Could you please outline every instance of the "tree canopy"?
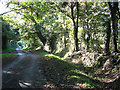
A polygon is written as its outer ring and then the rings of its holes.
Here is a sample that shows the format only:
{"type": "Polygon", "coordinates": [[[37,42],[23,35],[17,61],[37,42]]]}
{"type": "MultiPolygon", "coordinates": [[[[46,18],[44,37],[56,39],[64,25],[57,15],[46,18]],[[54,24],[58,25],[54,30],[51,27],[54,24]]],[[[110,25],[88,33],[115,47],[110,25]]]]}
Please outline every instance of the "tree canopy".
{"type": "MultiPolygon", "coordinates": [[[[44,48],[44,46],[48,46],[49,47],[49,51],[53,52],[61,49],[61,50],[68,47],[71,51],[78,51],[84,48],[89,51],[102,52],[103,54],[104,50],[107,53],[111,51],[113,51],[118,52],[119,46],[119,39],[117,39],[118,35],[118,27],[117,23],[119,22],[119,13],[118,2],[106,2],[102,3],[96,2],[58,2],[60,3],[54,2],[8,2],[7,5],[11,6],[11,10],[15,12],[13,16],[12,17],[4,16],[1,17],[7,17],[12,20],[10,20],[8,20],[7,23],[10,23],[5,30],[8,31],[11,29],[11,33],[16,32],[19,37],[20,35],[19,40],[20,40],[25,43],[27,47],[36,47],[41,46],[41,48],[44,48]],[[20,16],[18,21],[13,20],[11,19],[13,18],[19,18],[15,16],[14,17],[15,14],[20,16]],[[16,23],[20,21],[24,22],[22,23],[16,23]],[[111,31],[111,26],[113,29],[113,31],[111,31]],[[14,28],[11,27],[14,25],[14,28]],[[112,13],[117,13],[115,14],[112,13]],[[112,41],[113,38],[113,43],[112,41]],[[60,44],[65,44],[63,45],[60,44]]],[[[9,34],[9,39],[11,35],[12,34],[9,34]]],[[[4,29],[4,25],[3,23],[3,27],[4,29]]]]}

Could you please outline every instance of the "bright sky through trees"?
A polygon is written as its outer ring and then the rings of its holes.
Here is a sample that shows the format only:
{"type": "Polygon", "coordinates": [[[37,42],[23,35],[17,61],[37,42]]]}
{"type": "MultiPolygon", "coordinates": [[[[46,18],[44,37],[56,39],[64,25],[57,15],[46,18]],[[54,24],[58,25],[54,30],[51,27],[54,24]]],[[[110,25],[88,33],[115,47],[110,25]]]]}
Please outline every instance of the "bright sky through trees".
{"type": "Polygon", "coordinates": [[[6,7],[6,2],[4,0],[0,0],[0,14],[1,14],[10,10],[10,9],[6,7]]]}

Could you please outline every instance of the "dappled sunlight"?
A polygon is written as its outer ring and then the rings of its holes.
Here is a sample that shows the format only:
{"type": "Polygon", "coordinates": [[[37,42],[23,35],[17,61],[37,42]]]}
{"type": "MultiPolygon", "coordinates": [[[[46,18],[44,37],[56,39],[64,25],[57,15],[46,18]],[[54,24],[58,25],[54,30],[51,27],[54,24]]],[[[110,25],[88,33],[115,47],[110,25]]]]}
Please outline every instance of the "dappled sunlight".
{"type": "Polygon", "coordinates": [[[60,58],[60,57],[53,54],[47,54],[44,56],[47,56],[53,58],[59,59],[62,60],[62,58],[60,58]]]}
{"type": "Polygon", "coordinates": [[[90,80],[91,79],[84,77],[86,76],[76,75],[72,75],[68,77],[69,79],[67,80],[72,81],[75,83],[74,87],[79,88],[93,88],[94,86],[90,80]]]}
{"type": "Polygon", "coordinates": [[[48,52],[52,51],[50,50],[50,46],[46,43],[44,47],[44,51],[45,50],[48,52]]]}
{"type": "Polygon", "coordinates": [[[64,59],[65,59],[72,55],[74,53],[70,52],[68,52],[64,55],[64,59]]]}
{"type": "Polygon", "coordinates": [[[38,47],[34,50],[40,50],[41,48],[42,47],[38,47]]]}
{"type": "Polygon", "coordinates": [[[12,71],[5,71],[4,69],[3,73],[10,74],[14,74],[14,72],[12,71]]]}
{"type": "Polygon", "coordinates": [[[65,54],[64,58],[65,60],[75,64],[80,64],[78,65],[83,64],[84,66],[85,67],[94,67],[92,66],[96,65],[96,62],[97,64],[99,57],[102,55],[98,53],[86,52],[82,51],[78,51],[76,52],[71,53],[73,52],[67,52],[69,53],[65,54]]]}
{"type": "Polygon", "coordinates": [[[17,72],[8,70],[8,71],[5,70],[1,71],[5,74],[9,74],[18,75],[21,73],[19,72],[17,72]]]}
{"type": "Polygon", "coordinates": [[[55,85],[51,84],[47,84],[43,86],[46,88],[55,88],[55,85]]]}
{"type": "Polygon", "coordinates": [[[72,59],[72,61],[71,62],[75,64],[78,64],[79,62],[79,60],[77,59],[72,59]]]}
{"type": "Polygon", "coordinates": [[[113,82],[117,79],[120,78],[120,76],[116,76],[118,77],[112,79],[110,78],[102,78],[101,81],[104,82],[108,83],[113,82]]]}
{"type": "Polygon", "coordinates": [[[63,60],[64,61],[62,57],[61,59],[61,57],[54,54],[49,53],[45,52],[41,52],[39,53],[38,51],[38,54],[43,55],[50,58],[57,58],[55,59],[63,60]]]}
{"type": "Polygon", "coordinates": [[[81,88],[94,88],[94,86],[90,87],[92,86],[90,84],[85,82],[86,83],[76,83],[77,86],[81,88]]]}
{"type": "Polygon", "coordinates": [[[69,78],[75,78],[79,79],[81,77],[73,75],[69,78]]]}
{"type": "Polygon", "coordinates": [[[81,72],[78,68],[78,70],[76,69],[74,70],[69,71],[72,73],[77,73],[87,76],[87,74],[85,74],[82,70],[81,72]]]}
{"type": "Polygon", "coordinates": [[[27,88],[31,86],[32,84],[29,82],[27,82],[19,80],[19,85],[23,88],[27,88]]]}

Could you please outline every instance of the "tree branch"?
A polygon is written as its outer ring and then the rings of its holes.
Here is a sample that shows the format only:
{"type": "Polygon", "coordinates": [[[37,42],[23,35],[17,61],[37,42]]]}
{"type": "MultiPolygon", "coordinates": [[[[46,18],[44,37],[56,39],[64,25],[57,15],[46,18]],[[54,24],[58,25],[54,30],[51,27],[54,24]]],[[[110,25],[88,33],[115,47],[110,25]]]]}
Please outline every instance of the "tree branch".
{"type": "Polygon", "coordinates": [[[59,10],[61,12],[66,15],[70,18],[72,19],[72,17],[68,14],[65,13],[68,12],[63,10],[57,5],[53,6],[50,7],[55,10],[57,9],[53,8],[56,6],[59,10]]]}
{"type": "Polygon", "coordinates": [[[73,9],[74,8],[72,4],[71,5],[71,14],[74,26],[75,26],[75,24],[74,15],[72,14],[74,14],[73,9]]]}
{"type": "Polygon", "coordinates": [[[1,16],[5,14],[9,13],[16,10],[20,10],[24,8],[19,8],[21,9],[16,9],[5,12],[1,14],[0,15],[1,16]]]}

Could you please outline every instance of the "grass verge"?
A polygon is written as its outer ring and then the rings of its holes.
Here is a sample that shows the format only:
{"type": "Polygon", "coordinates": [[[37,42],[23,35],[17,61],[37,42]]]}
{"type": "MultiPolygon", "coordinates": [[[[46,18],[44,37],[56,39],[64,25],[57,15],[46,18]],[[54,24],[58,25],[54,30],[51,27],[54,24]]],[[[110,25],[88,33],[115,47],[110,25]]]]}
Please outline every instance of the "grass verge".
{"type": "Polygon", "coordinates": [[[10,49],[3,50],[2,53],[5,53],[15,51],[15,49],[13,48],[8,48],[10,49]]]}

